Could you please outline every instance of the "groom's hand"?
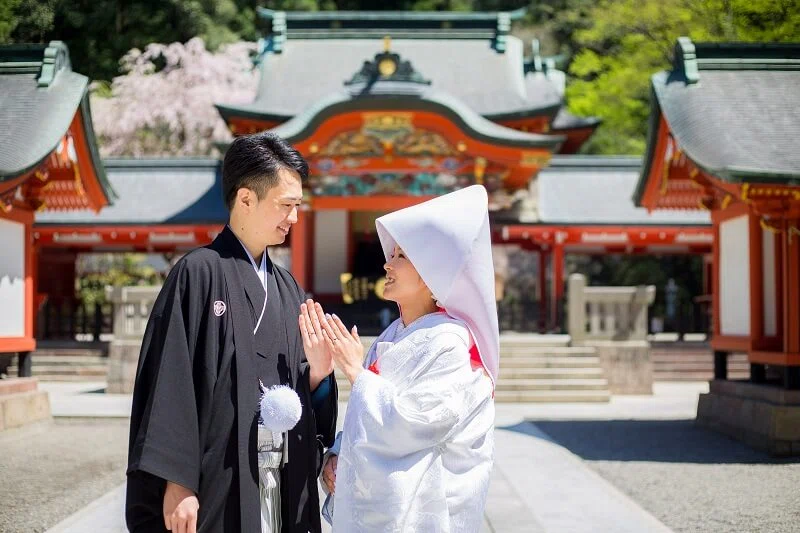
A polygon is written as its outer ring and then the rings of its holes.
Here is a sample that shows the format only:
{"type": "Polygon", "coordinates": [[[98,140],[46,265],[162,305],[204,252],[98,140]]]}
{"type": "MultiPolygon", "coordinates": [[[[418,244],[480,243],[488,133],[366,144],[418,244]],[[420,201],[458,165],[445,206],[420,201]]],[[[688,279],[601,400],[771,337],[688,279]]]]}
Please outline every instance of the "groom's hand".
{"type": "Polygon", "coordinates": [[[310,366],[310,387],[313,392],[320,382],[333,372],[334,366],[330,351],[324,340],[322,333],[322,325],[326,320],[321,305],[310,299],[301,305],[299,320],[299,326],[303,342],[303,345],[307,360],[310,366]]]}
{"type": "Polygon", "coordinates": [[[168,481],[166,487],[164,498],[163,507],[164,518],[166,529],[175,533],[196,533],[198,509],[199,509],[199,502],[194,492],[178,484],[168,481]]]}
{"type": "Polygon", "coordinates": [[[331,494],[335,494],[336,472],[338,461],[338,457],[337,455],[330,456],[323,469],[323,481],[331,494]]]}

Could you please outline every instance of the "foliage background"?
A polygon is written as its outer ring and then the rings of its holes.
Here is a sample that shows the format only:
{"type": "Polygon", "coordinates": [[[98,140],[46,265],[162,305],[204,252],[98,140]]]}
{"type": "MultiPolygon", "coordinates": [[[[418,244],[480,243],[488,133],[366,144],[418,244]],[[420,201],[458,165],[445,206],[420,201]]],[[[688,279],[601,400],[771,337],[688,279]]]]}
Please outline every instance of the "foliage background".
{"type": "MultiPolygon", "coordinates": [[[[570,109],[577,114],[599,116],[604,123],[583,149],[588,154],[642,154],[646,140],[650,75],[669,66],[676,37],[685,35],[699,41],[800,41],[800,0],[538,0],[529,2],[506,0],[57,0],[0,0],[0,42],[45,42],[56,38],[68,43],[75,69],[102,83],[95,86],[108,89],[114,78],[124,73],[136,77],[123,59],[134,50],[144,50],[152,43],[185,43],[199,37],[213,56],[223,45],[240,41],[255,41],[258,35],[257,6],[286,10],[458,10],[462,11],[527,9],[527,14],[512,31],[527,42],[534,37],[540,39],[543,54],[555,56],[569,75],[567,94],[570,109]]],[[[143,143],[140,149],[168,153],[211,153],[213,147],[194,142],[182,143],[143,143]]],[[[172,100],[166,98],[164,116],[169,113],[172,100]]]]}

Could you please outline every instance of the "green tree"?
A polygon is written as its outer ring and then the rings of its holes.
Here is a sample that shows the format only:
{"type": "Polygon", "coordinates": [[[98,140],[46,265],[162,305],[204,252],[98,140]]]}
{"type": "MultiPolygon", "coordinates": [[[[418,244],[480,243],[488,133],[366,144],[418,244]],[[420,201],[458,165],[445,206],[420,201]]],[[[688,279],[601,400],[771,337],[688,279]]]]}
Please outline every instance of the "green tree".
{"type": "Polygon", "coordinates": [[[800,41],[800,0],[601,0],[589,13],[590,27],[575,32],[576,53],[568,70],[573,79],[568,85],[567,96],[570,109],[580,115],[594,115],[602,118],[605,122],[583,149],[588,152],[606,154],[641,154],[645,149],[647,122],[650,106],[650,75],[670,66],[676,37],[686,35],[697,41],[800,41]]]}
{"type": "Polygon", "coordinates": [[[107,302],[105,288],[108,286],[157,285],[164,281],[162,275],[151,266],[146,264],[144,254],[124,253],[126,254],[91,254],[80,257],[77,267],[79,274],[76,280],[77,292],[81,301],[85,304],[90,306],[107,302]]]}
{"type": "Polygon", "coordinates": [[[18,24],[19,19],[16,10],[20,0],[0,0],[0,44],[5,44],[10,42],[12,33],[18,24]]]}
{"type": "Polygon", "coordinates": [[[694,301],[695,297],[703,295],[703,260],[701,256],[685,255],[644,256],[611,255],[597,256],[567,255],[567,269],[569,273],[577,272],[586,275],[589,285],[602,286],[627,286],[654,285],[656,289],[656,298],[649,316],[665,318],[666,314],[666,287],[671,278],[677,286],[675,319],[672,324],[667,324],[668,328],[680,327],[688,331],[699,327],[702,322],[701,306],[694,301]]]}
{"type": "Polygon", "coordinates": [[[65,41],[70,48],[72,62],[75,69],[95,80],[110,80],[119,73],[119,59],[132,48],[142,48],[153,42],[185,42],[194,37],[201,37],[213,52],[222,44],[243,40],[256,40],[255,0],[0,0],[0,22],[0,33],[0,38],[7,42],[45,42],[56,39],[65,41]]]}

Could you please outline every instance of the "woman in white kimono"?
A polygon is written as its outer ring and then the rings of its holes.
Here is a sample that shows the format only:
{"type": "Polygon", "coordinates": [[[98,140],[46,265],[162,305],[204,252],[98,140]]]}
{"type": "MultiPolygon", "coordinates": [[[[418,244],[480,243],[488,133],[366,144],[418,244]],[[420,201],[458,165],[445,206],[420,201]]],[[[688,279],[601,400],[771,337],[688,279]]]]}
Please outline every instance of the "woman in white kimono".
{"type": "Polygon", "coordinates": [[[343,428],[322,475],[325,486],[336,495],[332,521],[335,533],[382,532],[478,532],[481,526],[493,459],[494,383],[498,373],[499,341],[486,190],[481,186],[473,186],[379,218],[376,225],[386,259],[385,298],[398,303],[402,315],[379,336],[364,358],[356,327],[349,331],[336,316],[325,315],[319,305],[299,323],[306,344],[326,343],[339,369],[353,385],[343,428]]]}

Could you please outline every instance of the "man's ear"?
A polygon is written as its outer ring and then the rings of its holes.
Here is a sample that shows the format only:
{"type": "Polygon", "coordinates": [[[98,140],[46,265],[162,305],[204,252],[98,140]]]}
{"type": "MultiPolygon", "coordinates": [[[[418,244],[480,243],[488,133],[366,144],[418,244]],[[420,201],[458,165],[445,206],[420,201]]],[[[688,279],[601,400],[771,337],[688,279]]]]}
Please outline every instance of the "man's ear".
{"type": "Polygon", "coordinates": [[[255,193],[250,188],[242,187],[237,190],[236,200],[235,202],[243,207],[250,208],[254,207],[255,193]]]}

